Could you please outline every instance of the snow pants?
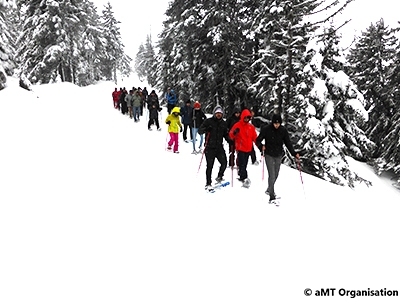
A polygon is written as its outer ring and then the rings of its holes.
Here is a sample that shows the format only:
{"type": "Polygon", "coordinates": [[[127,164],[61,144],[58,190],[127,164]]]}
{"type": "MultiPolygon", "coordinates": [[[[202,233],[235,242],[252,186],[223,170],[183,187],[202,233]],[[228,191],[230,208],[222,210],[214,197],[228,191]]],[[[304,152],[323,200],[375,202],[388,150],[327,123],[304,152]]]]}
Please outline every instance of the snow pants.
{"type": "Polygon", "coordinates": [[[179,135],[178,133],[170,132],[169,131],[170,138],[170,142],[169,140],[168,145],[170,148],[173,144],[174,145],[173,150],[173,152],[177,152],[178,151],[179,141],[178,143],[179,139],[179,135]]]}

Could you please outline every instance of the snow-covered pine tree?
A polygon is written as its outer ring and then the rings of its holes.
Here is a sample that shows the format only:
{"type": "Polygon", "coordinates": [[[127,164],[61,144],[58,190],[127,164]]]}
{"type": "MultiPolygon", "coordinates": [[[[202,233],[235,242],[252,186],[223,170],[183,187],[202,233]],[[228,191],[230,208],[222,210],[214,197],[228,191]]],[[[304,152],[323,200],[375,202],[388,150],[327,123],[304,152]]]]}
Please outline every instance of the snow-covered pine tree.
{"type": "Polygon", "coordinates": [[[141,44],[138,52],[135,59],[135,70],[139,77],[139,79],[145,78],[151,86],[156,86],[158,82],[157,79],[157,62],[155,53],[150,34],[147,36],[145,45],[141,44]]]}
{"type": "Polygon", "coordinates": [[[388,80],[388,76],[390,68],[393,64],[396,43],[398,42],[392,30],[385,26],[383,18],[375,24],[371,24],[354,46],[350,49],[350,53],[347,57],[349,64],[349,74],[356,84],[359,90],[364,95],[364,104],[369,113],[369,121],[366,131],[370,139],[375,142],[377,146],[373,155],[375,157],[379,157],[384,149],[382,142],[391,130],[393,123],[393,110],[394,100],[388,80]]]}
{"type": "Polygon", "coordinates": [[[139,79],[142,80],[146,78],[147,77],[146,58],[146,52],[145,48],[143,44],[142,43],[139,47],[138,51],[135,58],[135,63],[134,68],[135,66],[135,71],[137,74],[139,79]]]}
{"type": "Polygon", "coordinates": [[[199,80],[202,80],[201,76],[195,78],[200,70],[192,65],[196,59],[193,53],[198,46],[196,42],[205,32],[201,26],[198,26],[201,16],[206,11],[199,11],[203,6],[204,3],[192,0],[190,1],[176,0],[171,2],[169,7],[166,12],[167,18],[163,25],[163,29],[160,35],[159,48],[160,50],[159,55],[161,70],[160,74],[163,85],[158,88],[164,90],[169,86],[173,88],[178,94],[180,99],[184,101],[190,99],[190,95],[196,100],[198,95],[194,89],[197,84],[200,84],[199,80]]]}
{"type": "Polygon", "coordinates": [[[29,80],[34,83],[47,83],[53,81],[63,73],[63,69],[61,65],[63,61],[62,57],[65,50],[65,45],[63,42],[66,38],[66,32],[63,26],[62,20],[65,15],[60,10],[60,4],[56,1],[50,1],[47,3],[40,0],[26,0],[18,2],[24,14],[22,16],[23,27],[17,42],[18,48],[17,56],[21,64],[21,71],[26,74],[29,80]]]}
{"type": "Polygon", "coordinates": [[[80,4],[81,14],[79,18],[80,25],[83,30],[82,34],[78,36],[80,55],[76,57],[78,61],[79,68],[77,70],[76,83],[81,86],[88,85],[102,78],[101,67],[101,60],[104,56],[106,52],[105,49],[105,41],[102,35],[101,19],[97,12],[97,8],[90,0],[81,0],[80,4]]]}
{"type": "Polygon", "coordinates": [[[117,73],[120,72],[124,76],[128,76],[132,71],[130,64],[131,58],[124,53],[124,45],[121,38],[120,29],[118,25],[120,22],[116,20],[116,19],[111,5],[109,1],[104,7],[102,14],[103,24],[102,33],[105,43],[105,56],[103,56],[101,60],[102,66],[102,73],[104,77],[108,80],[112,80],[117,84],[117,73]]]}
{"type": "Polygon", "coordinates": [[[11,33],[10,34],[9,14],[10,7],[7,1],[0,0],[0,90],[6,87],[7,77],[12,75],[15,67],[15,63],[12,57],[14,51],[13,46],[14,42],[11,33]]]}
{"type": "Polygon", "coordinates": [[[179,87],[181,95],[184,92],[212,108],[218,100],[221,105],[224,101],[227,105],[239,99],[244,103],[248,101],[247,92],[247,87],[250,83],[251,71],[249,67],[254,44],[249,31],[249,21],[252,17],[257,1],[211,1],[205,2],[176,0],[171,3],[166,15],[168,17],[161,35],[160,50],[164,73],[162,74],[169,83],[179,87]]]}
{"type": "MultiPolygon", "coordinates": [[[[380,34],[386,33],[383,40],[387,42],[385,49],[382,49],[383,53],[386,54],[384,62],[384,87],[379,87],[382,91],[382,95],[377,95],[380,97],[372,97],[370,115],[378,121],[368,125],[370,126],[372,135],[371,138],[379,138],[376,142],[379,146],[376,152],[380,156],[373,161],[378,173],[387,172],[394,173],[397,177],[397,182],[396,186],[400,189],[400,89],[399,85],[400,79],[400,44],[398,40],[393,37],[392,30],[385,28],[380,34]],[[392,48],[394,42],[397,44],[393,55],[392,48]],[[380,130],[385,131],[380,135],[380,130]]],[[[374,27],[383,29],[384,24],[380,22],[374,27]]],[[[379,84],[379,81],[371,81],[371,84],[379,84]]],[[[368,87],[367,81],[361,87],[368,87]]],[[[398,29],[393,30],[398,32],[398,29]]],[[[365,76],[368,74],[362,74],[365,76]]]]}
{"type": "Polygon", "coordinates": [[[297,95],[296,91],[297,87],[300,83],[298,74],[302,74],[302,67],[301,60],[305,51],[308,39],[314,28],[311,24],[304,21],[305,17],[311,14],[319,4],[319,1],[314,0],[310,1],[293,0],[278,0],[276,1],[264,1],[263,5],[260,9],[260,13],[254,21],[253,26],[255,37],[260,43],[260,48],[257,60],[253,63],[254,68],[258,71],[255,82],[251,88],[256,91],[264,98],[265,113],[269,113],[273,109],[277,113],[282,113],[285,122],[289,116],[287,111],[297,95]]]}
{"type": "Polygon", "coordinates": [[[366,159],[374,145],[367,137],[364,131],[360,127],[368,120],[368,115],[362,104],[363,98],[356,86],[344,72],[344,57],[338,46],[339,39],[334,28],[327,28],[323,35],[311,40],[308,46],[309,60],[303,71],[313,80],[313,87],[307,99],[307,118],[298,146],[306,150],[303,160],[304,166],[308,171],[336,184],[352,186],[358,181],[365,181],[362,177],[351,170],[347,157],[352,157],[358,159],[366,159]]]}
{"type": "Polygon", "coordinates": [[[253,66],[256,79],[250,89],[263,99],[262,106],[264,106],[263,112],[269,114],[273,110],[282,114],[286,122],[288,118],[288,110],[294,110],[289,106],[295,106],[302,101],[304,95],[299,98],[300,102],[296,100],[300,91],[304,90],[304,77],[302,79],[303,57],[309,37],[318,27],[332,19],[335,15],[344,10],[347,5],[354,0],[347,0],[340,3],[334,0],[326,1],[313,0],[309,1],[293,0],[263,1],[253,20],[252,31],[255,40],[259,43],[253,66]]]}

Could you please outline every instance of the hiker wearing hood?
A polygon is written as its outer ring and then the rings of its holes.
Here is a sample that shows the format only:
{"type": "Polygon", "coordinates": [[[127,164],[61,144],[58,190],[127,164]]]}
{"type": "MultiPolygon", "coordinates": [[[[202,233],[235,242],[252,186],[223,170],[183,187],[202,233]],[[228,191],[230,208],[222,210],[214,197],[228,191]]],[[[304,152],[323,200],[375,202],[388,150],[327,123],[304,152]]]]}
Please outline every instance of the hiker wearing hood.
{"type": "Polygon", "coordinates": [[[283,143],[290,153],[298,159],[300,158],[300,154],[296,153],[290,140],[287,129],[282,124],[282,117],[278,114],[274,114],[271,120],[271,124],[262,127],[256,141],[258,147],[262,152],[264,156],[269,176],[268,179],[268,187],[265,193],[270,196],[270,202],[276,199],[276,196],[274,186],[279,174],[283,153],[283,143]]]}
{"type": "Polygon", "coordinates": [[[170,140],[169,140],[167,149],[172,151],[172,145],[174,145],[173,150],[174,153],[179,153],[178,149],[179,143],[179,132],[182,132],[182,125],[180,121],[180,108],[178,107],[174,107],[171,112],[166,119],[165,123],[169,125],[168,130],[170,136],[170,140]]]}
{"type": "Polygon", "coordinates": [[[119,98],[121,91],[118,91],[116,87],[115,88],[115,89],[113,93],[112,94],[113,101],[114,107],[115,109],[119,109],[119,102],[118,104],[119,98]]]}
{"type": "Polygon", "coordinates": [[[250,122],[252,115],[248,109],[244,109],[241,114],[241,118],[240,121],[234,124],[229,133],[230,138],[235,141],[235,147],[237,151],[238,160],[239,176],[239,181],[242,181],[245,187],[249,187],[251,181],[248,179],[247,166],[249,157],[252,150],[253,145],[256,141],[257,133],[254,126],[250,122]]]}
{"type": "Polygon", "coordinates": [[[177,95],[176,95],[174,90],[170,88],[168,88],[167,92],[165,97],[167,101],[167,108],[168,114],[170,114],[173,108],[176,106],[177,102],[177,95]]]}
{"type": "Polygon", "coordinates": [[[147,101],[149,113],[148,130],[151,130],[151,125],[155,124],[157,128],[157,130],[161,130],[160,126],[159,125],[158,112],[159,114],[160,109],[158,97],[154,90],[153,90],[149,96],[148,97],[148,103],[147,101]]]}
{"type": "Polygon", "coordinates": [[[215,159],[219,160],[220,166],[216,182],[220,182],[223,181],[223,177],[227,166],[227,159],[223,143],[224,138],[228,143],[232,143],[232,141],[229,137],[228,133],[227,124],[225,120],[223,120],[223,110],[220,106],[216,106],[213,112],[213,116],[205,120],[201,125],[198,131],[200,135],[205,133],[206,135],[205,147],[204,151],[206,158],[207,165],[206,170],[206,189],[211,191],[213,189],[211,185],[212,183],[211,177],[215,159]]]}

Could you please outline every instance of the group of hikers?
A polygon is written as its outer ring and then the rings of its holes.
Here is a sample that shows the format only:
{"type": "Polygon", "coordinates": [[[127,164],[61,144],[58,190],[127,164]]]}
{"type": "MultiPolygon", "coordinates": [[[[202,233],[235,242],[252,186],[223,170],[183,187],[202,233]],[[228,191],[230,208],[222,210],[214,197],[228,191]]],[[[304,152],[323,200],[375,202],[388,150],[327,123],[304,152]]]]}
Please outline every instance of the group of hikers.
{"type": "Polygon", "coordinates": [[[139,122],[145,108],[147,108],[149,114],[148,129],[151,130],[151,125],[156,125],[157,130],[161,130],[159,123],[158,116],[159,112],[161,109],[158,97],[154,89],[149,94],[145,86],[142,90],[139,86],[138,88],[133,87],[128,93],[125,87],[119,89],[119,91],[116,87],[112,94],[114,108],[120,110],[123,115],[128,115],[131,119],[133,118],[135,122],[139,122]]]}
{"type": "MultiPolygon", "coordinates": [[[[167,150],[179,154],[179,133],[182,133],[184,142],[192,142],[193,148],[193,154],[204,154],[206,158],[206,190],[213,191],[215,187],[212,183],[212,172],[215,160],[219,161],[220,165],[215,181],[218,185],[224,181],[224,174],[228,166],[228,161],[224,145],[224,139],[229,145],[229,166],[233,169],[236,165],[238,173],[238,179],[247,189],[251,184],[247,170],[248,162],[250,157],[253,164],[258,165],[255,148],[259,149],[267,166],[268,176],[268,187],[265,193],[270,196],[270,203],[276,203],[275,183],[278,177],[285,145],[289,152],[299,160],[300,154],[295,151],[286,128],[282,124],[282,117],[278,114],[274,114],[269,124],[262,126],[258,134],[252,122],[254,110],[235,108],[231,115],[224,119],[224,109],[218,105],[213,109],[212,116],[208,118],[202,110],[201,103],[197,101],[192,105],[192,101],[187,100],[184,106],[179,108],[176,93],[169,87],[163,99],[166,103],[168,114],[164,123],[168,125],[169,140],[167,144],[167,150]],[[199,144],[196,148],[197,138],[199,135],[199,144]],[[190,140],[187,139],[189,130],[190,140]]],[[[151,130],[151,125],[155,124],[158,130],[160,130],[158,114],[162,109],[157,95],[154,89],[149,95],[146,89],[132,89],[128,93],[124,93],[125,88],[118,91],[116,87],[113,94],[114,107],[121,110],[123,114],[127,114],[137,122],[143,114],[143,109],[146,104],[149,111],[148,129],[151,130]],[[127,109],[123,108],[125,101],[127,109]]]]}

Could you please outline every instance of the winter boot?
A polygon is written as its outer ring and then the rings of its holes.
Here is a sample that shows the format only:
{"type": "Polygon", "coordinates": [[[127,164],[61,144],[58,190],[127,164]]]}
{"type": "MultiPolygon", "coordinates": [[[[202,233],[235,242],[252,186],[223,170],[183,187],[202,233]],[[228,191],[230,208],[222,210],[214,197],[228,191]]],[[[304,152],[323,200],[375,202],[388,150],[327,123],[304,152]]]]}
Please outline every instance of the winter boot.
{"type": "Polygon", "coordinates": [[[214,188],[210,185],[206,185],[205,188],[206,191],[210,192],[214,191],[214,188]]]}
{"type": "Polygon", "coordinates": [[[249,178],[247,178],[243,180],[243,185],[242,186],[246,188],[249,188],[251,184],[251,182],[249,178]]]}
{"type": "Polygon", "coordinates": [[[224,181],[224,178],[221,176],[219,176],[215,179],[217,183],[222,183],[220,182],[224,181]]]}

